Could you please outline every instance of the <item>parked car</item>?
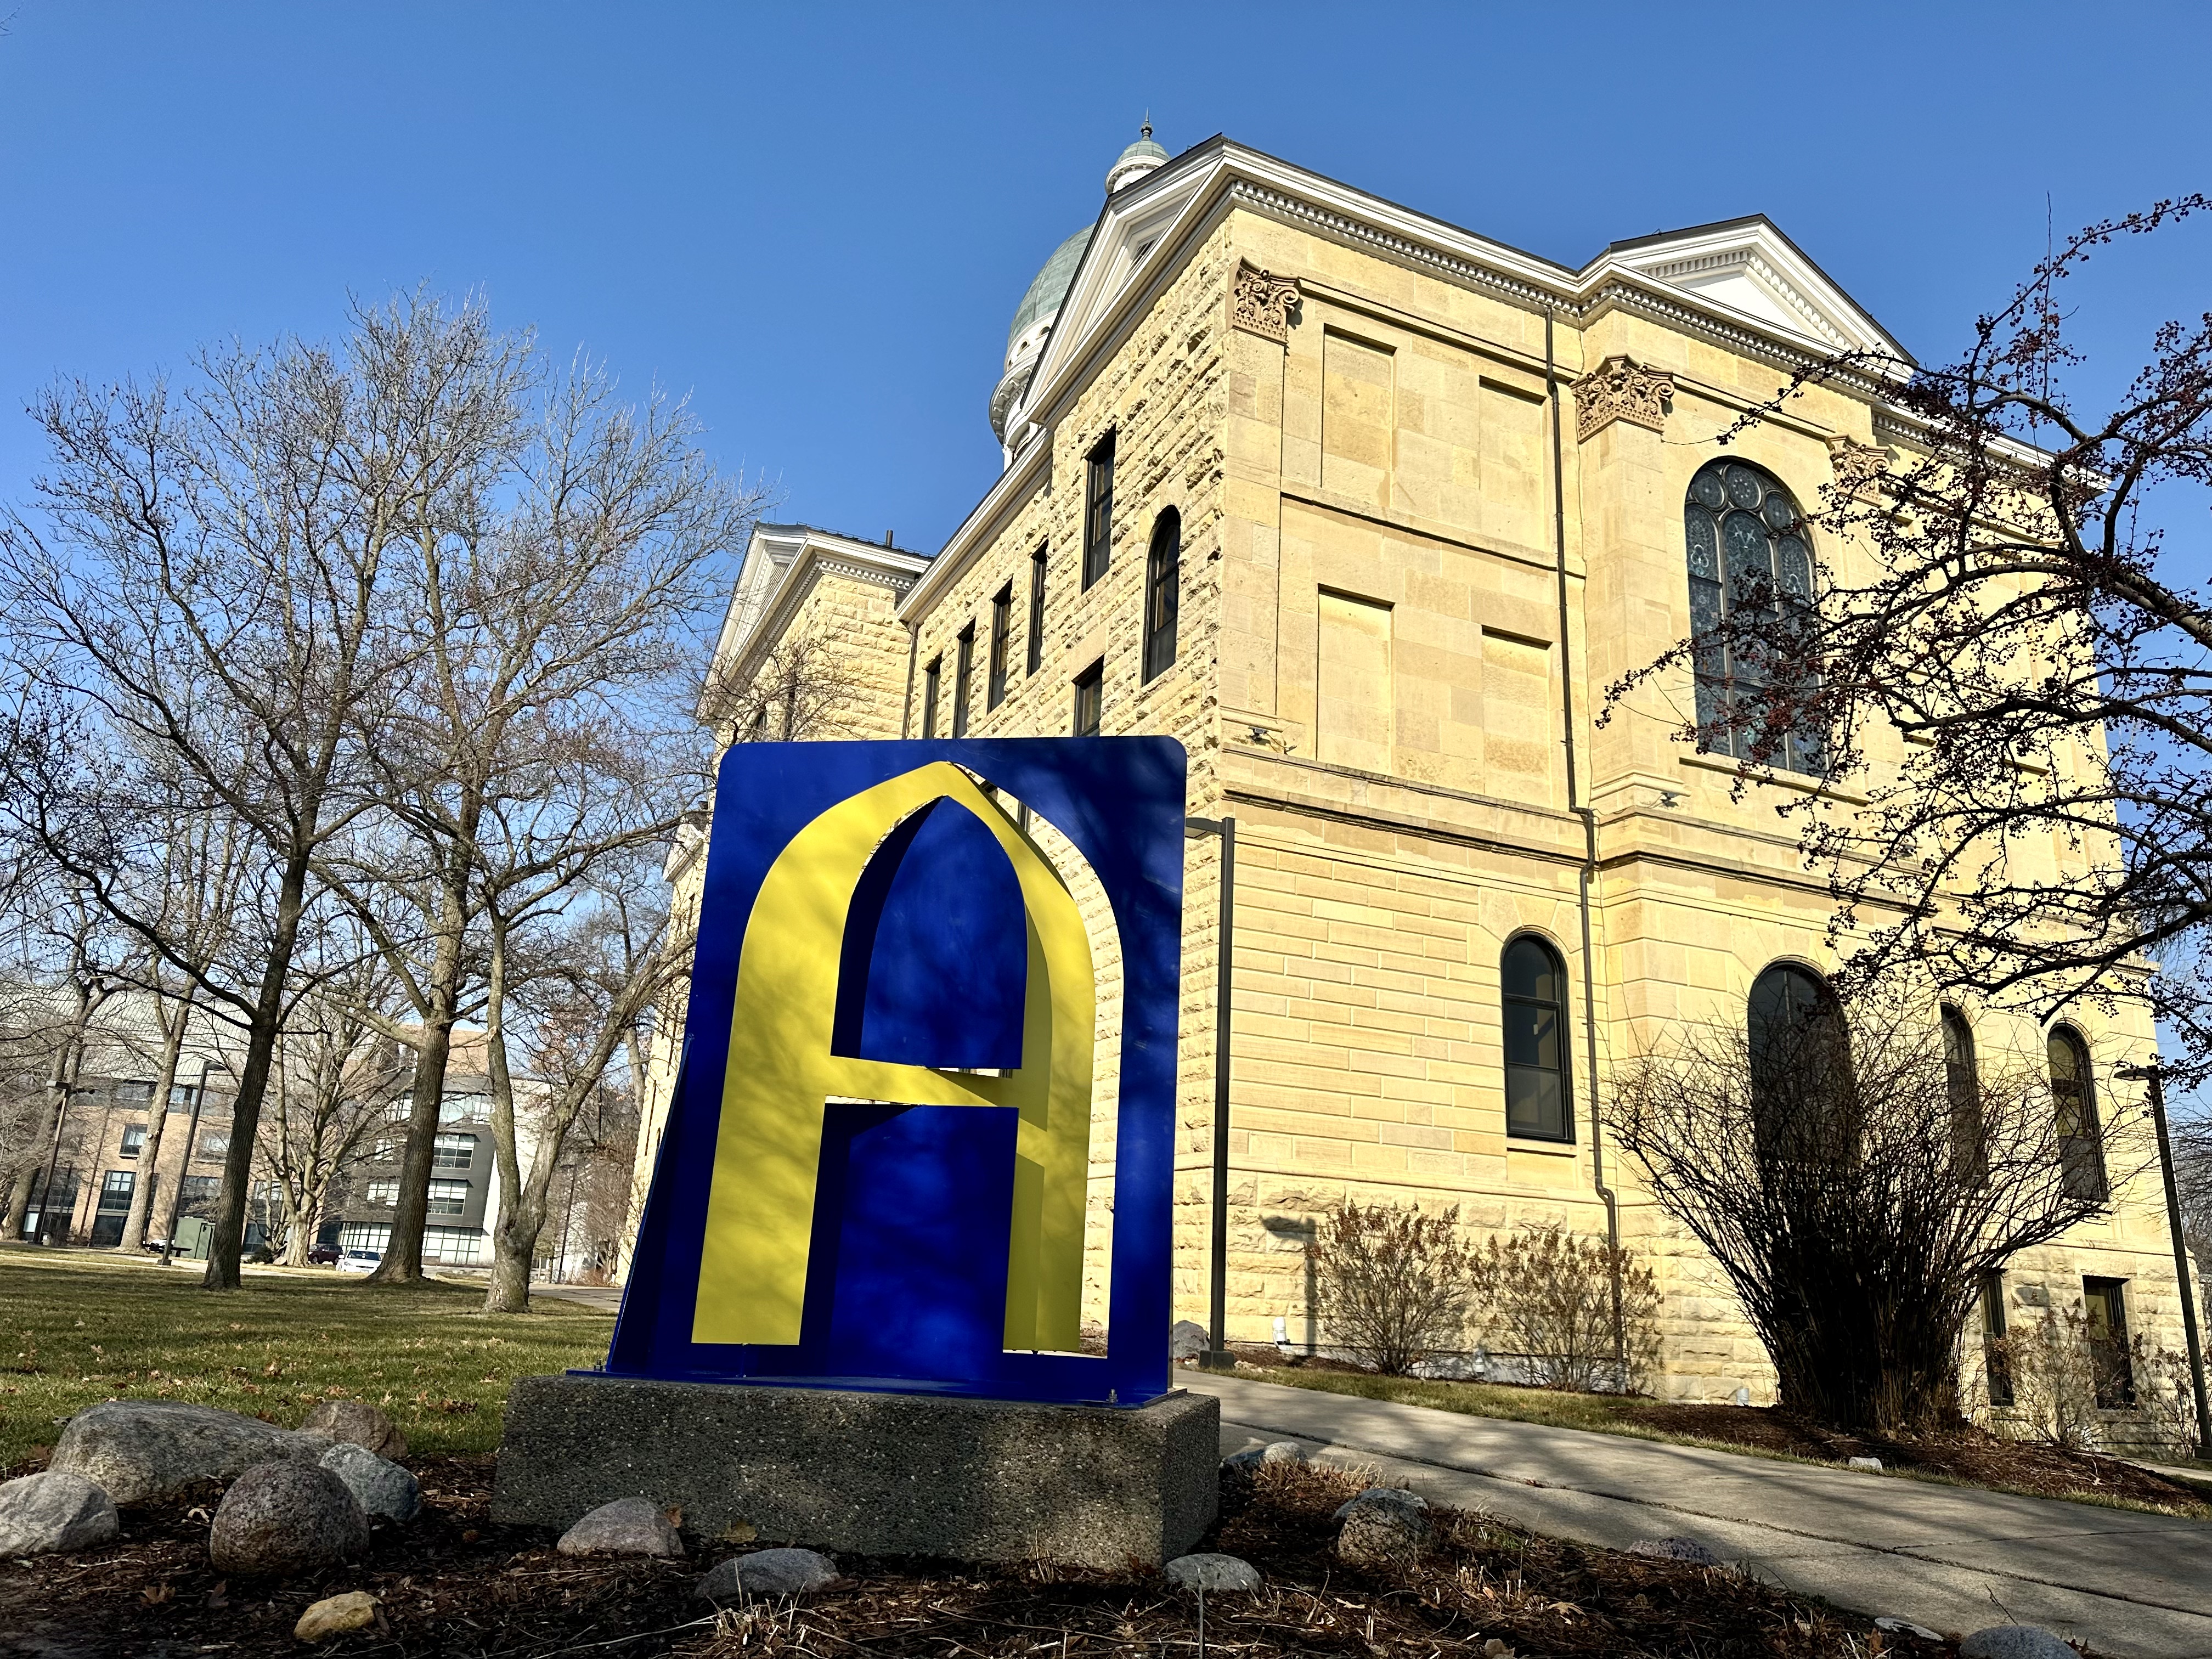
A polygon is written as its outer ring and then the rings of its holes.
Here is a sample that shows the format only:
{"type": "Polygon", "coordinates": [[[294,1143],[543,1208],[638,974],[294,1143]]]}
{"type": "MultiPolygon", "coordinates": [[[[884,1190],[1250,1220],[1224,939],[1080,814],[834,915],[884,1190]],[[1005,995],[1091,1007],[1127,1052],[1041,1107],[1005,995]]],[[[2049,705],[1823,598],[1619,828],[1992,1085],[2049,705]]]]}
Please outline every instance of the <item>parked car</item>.
{"type": "Polygon", "coordinates": [[[307,1260],[309,1265],[322,1266],[336,1266],[341,1259],[341,1253],[337,1247],[331,1245],[319,1245],[313,1248],[307,1252],[307,1260]]]}
{"type": "Polygon", "coordinates": [[[345,1250],[339,1254],[334,1266],[339,1273],[356,1273],[365,1274],[374,1272],[381,1261],[380,1251],[362,1249],[345,1250]]]}

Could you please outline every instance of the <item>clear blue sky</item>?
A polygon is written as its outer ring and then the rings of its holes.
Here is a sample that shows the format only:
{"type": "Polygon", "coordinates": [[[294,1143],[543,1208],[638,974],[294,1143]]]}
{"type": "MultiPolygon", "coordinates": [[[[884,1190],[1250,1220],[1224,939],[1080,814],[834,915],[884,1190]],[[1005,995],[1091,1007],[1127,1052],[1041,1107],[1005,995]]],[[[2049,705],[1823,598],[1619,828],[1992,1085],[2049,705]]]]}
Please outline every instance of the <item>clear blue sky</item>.
{"type": "MultiPolygon", "coordinates": [[[[781,483],[780,514],[933,550],[998,470],[985,412],[1012,307],[1052,246],[1097,213],[1103,171],[1147,109],[1171,152],[1219,132],[1504,241],[1576,264],[1612,240],[1763,210],[1917,353],[1942,355],[2043,248],[2046,191],[2059,228],[2212,181],[2212,9],[2200,5],[1490,6],[1426,9],[1272,4],[989,8],[578,4],[74,5],[19,0],[0,50],[0,495],[18,495],[39,459],[22,403],[58,372],[101,379],[176,363],[201,339],[335,331],[345,296],[417,283],[487,291],[498,318],[604,356],[635,387],[656,379],[693,395],[719,459],[781,483]]],[[[2136,261],[2121,289],[2137,308],[2203,310],[2212,237],[2191,234],[2136,261]]]]}

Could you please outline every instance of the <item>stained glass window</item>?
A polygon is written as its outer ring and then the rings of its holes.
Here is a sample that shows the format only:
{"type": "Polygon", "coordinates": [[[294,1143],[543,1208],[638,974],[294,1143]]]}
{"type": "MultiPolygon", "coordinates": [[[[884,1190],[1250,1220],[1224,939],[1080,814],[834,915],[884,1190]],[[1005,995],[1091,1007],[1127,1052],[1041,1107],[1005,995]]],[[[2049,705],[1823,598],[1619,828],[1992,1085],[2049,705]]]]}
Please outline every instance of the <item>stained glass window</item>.
{"type": "MultiPolygon", "coordinates": [[[[1791,657],[1791,621],[1809,617],[1814,599],[1813,557],[1802,516],[1786,489],[1759,469],[1731,460],[1710,462],[1692,479],[1685,508],[1685,534],[1695,656],[1697,717],[1705,748],[1751,759],[1771,721],[1770,703],[1789,725],[1758,758],[1786,769],[1816,775],[1826,769],[1826,745],[1803,710],[1789,708],[1815,684],[1800,678],[1785,684],[1776,667],[1791,657]],[[1756,626],[1757,636],[1729,638],[1719,633],[1723,623],[1756,626]]],[[[1792,663],[1781,672],[1802,676],[1802,668],[1792,663]]]]}

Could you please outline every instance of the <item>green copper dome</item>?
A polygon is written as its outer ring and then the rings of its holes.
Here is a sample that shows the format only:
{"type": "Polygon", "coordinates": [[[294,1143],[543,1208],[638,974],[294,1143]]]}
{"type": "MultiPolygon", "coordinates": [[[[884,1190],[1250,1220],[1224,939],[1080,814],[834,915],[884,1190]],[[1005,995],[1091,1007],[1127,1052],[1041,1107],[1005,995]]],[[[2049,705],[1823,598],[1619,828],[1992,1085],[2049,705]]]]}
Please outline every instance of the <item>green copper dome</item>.
{"type": "Polygon", "coordinates": [[[1054,313],[1064,298],[1087,246],[1092,227],[1085,226],[1065,240],[1054,251],[1028,288],[1014,315],[1007,339],[1008,351],[1020,335],[1039,319],[1054,313]]]}

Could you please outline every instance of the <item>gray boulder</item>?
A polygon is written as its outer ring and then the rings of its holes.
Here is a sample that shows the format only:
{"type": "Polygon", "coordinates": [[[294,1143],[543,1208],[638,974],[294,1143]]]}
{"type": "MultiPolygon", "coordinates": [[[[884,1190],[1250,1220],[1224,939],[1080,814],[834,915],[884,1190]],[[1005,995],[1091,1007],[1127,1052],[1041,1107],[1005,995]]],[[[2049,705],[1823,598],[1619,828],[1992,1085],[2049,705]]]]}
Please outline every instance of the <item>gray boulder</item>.
{"type": "Polygon", "coordinates": [[[1280,1441],[1242,1451],[1223,1461],[1222,1474],[1234,1486],[1248,1486],[1263,1465],[1280,1463],[1301,1463],[1308,1461],[1304,1449],[1295,1441],[1280,1441]]]}
{"type": "Polygon", "coordinates": [[[320,1467],[339,1475],[366,1516],[404,1522],[413,1519],[421,1509],[421,1489],[416,1478],[407,1469],[353,1442],[342,1441],[329,1447],[318,1461],[320,1467]]]}
{"type": "Polygon", "coordinates": [[[334,1440],[360,1445],[381,1458],[394,1460],[404,1459],[410,1450],[404,1436],[386,1413],[365,1401],[348,1399],[323,1401],[310,1409],[301,1425],[304,1431],[323,1433],[334,1440]]]}
{"type": "Polygon", "coordinates": [[[1434,1534],[1426,1501],[1405,1489],[1370,1488],[1360,1493],[1335,1511],[1340,1528],[1337,1543],[1337,1556],[1347,1564],[1376,1571],[1401,1571],[1413,1565],[1429,1548],[1434,1534]]]}
{"type": "Polygon", "coordinates": [[[0,1559],[94,1548],[115,1538],[119,1519],[113,1501],[103,1488],[79,1474],[51,1470],[0,1483],[0,1559]]]}
{"type": "Polygon", "coordinates": [[[1704,1566],[1721,1566],[1725,1564],[1705,1546],[1696,1540],[1677,1536],[1638,1540],[1630,1546],[1627,1553],[1632,1555],[1686,1562],[1704,1566]]]}
{"type": "Polygon", "coordinates": [[[735,1603],[749,1598],[775,1598],[811,1594],[836,1583],[840,1576],[833,1560],[826,1555],[804,1548],[770,1548],[734,1557],[720,1563],[702,1579],[695,1592],[699,1597],[718,1603],[735,1603]]]}
{"type": "Polygon", "coordinates": [[[181,1401],[110,1401],[88,1407],[68,1419],[50,1460],[51,1470],[79,1474],[102,1487],[117,1504],[131,1504],[208,1480],[229,1480],[252,1465],[275,1459],[296,1459],[312,1465],[332,1443],[323,1435],[290,1431],[240,1414],[181,1401]]]}
{"type": "Polygon", "coordinates": [[[331,1471],[309,1462],[280,1460],[255,1464],[243,1472],[224,1496],[214,1516],[209,1546],[210,1561],[219,1571],[243,1575],[293,1575],[318,1571],[365,1553],[370,1539],[368,1519],[343,1479],[331,1471]]]}
{"type": "Polygon", "coordinates": [[[1965,1637],[1959,1648],[1960,1659],[2080,1659],[2079,1650],[2045,1627],[2024,1625],[1990,1626],[1965,1637]]]}
{"type": "Polygon", "coordinates": [[[1205,1327],[1191,1320],[1181,1320],[1173,1324],[1170,1335],[1170,1358],[1178,1361],[1194,1359],[1202,1356],[1211,1349],[1210,1334],[1205,1327]]]}
{"type": "Polygon", "coordinates": [[[658,1504],[643,1497],[617,1499],[587,1512],[561,1537],[556,1547],[559,1553],[570,1555],[625,1555],[680,1558],[685,1552],[678,1531],[658,1504]]]}
{"type": "Polygon", "coordinates": [[[1172,1559],[1164,1565],[1164,1576],[1178,1587],[1201,1592],[1249,1592],[1261,1588],[1261,1575],[1252,1565],[1238,1558],[1223,1553],[1194,1553],[1172,1559]]]}

